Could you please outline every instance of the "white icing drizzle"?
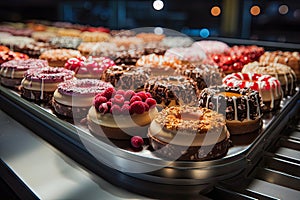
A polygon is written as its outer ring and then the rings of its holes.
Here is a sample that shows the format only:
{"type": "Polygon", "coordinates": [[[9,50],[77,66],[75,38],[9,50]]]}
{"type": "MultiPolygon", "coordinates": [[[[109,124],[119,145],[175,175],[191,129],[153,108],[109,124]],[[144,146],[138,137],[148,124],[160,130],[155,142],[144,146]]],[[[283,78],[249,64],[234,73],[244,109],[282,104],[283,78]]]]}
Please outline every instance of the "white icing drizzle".
{"type": "Polygon", "coordinates": [[[247,108],[247,120],[250,120],[250,108],[248,98],[249,97],[245,96],[247,108]]]}
{"type": "Polygon", "coordinates": [[[217,96],[216,107],[217,105],[217,112],[219,112],[219,96],[217,96]]]}
{"type": "Polygon", "coordinates": [[[236,104],[237,97],[234,96],[232,97],[234,105],[234,109],[235,115],[234,120],[237,120],[238,119],[237,106],[237,102],[236,104]]]}
{"type": "Polygon", "coordinates": [[[294,82],[294,79],[292,73],[289,73],[289,75],[291,79],[291,84],[290,95],[294,94],[293,93],[294,85],[293,86],[294,82]]]}
{"type": "Polygon", "coordinates": [[[40,99],[43,100],[44,92],[44,80],[42,77],[41,82],[41,90],[40,99]]]}
{"type": "Polygon", "coordinates": [[[209,104],[210,95],[209,97],[208,95],[206,103],[206,108],[209,108],[208,106],[209,104]]]}
{"type": "Polygon", "coordinates": [[[14,79],[14,74],[15,70],[16,69],[12,68],[11,75],[11,79],[14,79]]]}
{"type": "Polygon", "coordinates": [[[288,92],[288,79],[286,74],[284,74],[285,84],[285,93],[288,92]]]}
{"type": "Polygon", "coordinates": [[[261,116],[260,109],[260,105],[258,99],[260,97],[256,96],[257,108],[258,116],[260,117],[261,116]]]}

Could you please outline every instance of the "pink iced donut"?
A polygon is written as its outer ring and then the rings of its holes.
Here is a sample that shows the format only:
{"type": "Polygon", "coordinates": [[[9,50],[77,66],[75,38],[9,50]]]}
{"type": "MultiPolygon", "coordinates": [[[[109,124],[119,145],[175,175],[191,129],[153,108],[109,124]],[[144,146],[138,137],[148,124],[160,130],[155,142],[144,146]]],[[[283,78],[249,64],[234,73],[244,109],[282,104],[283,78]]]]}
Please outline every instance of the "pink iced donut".
{"type": "Polygon", "coordinates": [[[176,58],[183,61],[189,61],[187,62],[197,63],[202,61],[206,59],[206,55],[204,51],[200,49],[196,49],[191,47],[185,48],[181,47],[177,47],[175,48],[171,48],[166,51],[165,56],[167,57],[176,58]]]}
{"type": "Polygon", "coordinates": [[[196,42],[195,41],[192,45],[192,48],[201,49],[207,54],[216,54],[223,53],[227,52],[230,48],[229,47],[226,43],[220,41],[210,40],[204,40],[196,42]]]}

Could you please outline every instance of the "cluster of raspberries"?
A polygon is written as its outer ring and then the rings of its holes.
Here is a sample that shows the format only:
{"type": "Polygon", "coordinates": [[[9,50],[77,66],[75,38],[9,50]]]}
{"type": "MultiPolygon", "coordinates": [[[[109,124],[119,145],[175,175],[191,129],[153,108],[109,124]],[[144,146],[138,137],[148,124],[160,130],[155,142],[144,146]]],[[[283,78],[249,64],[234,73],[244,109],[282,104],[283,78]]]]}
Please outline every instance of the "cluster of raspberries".
{"type": "Polygon", "coordinates": [[[150,93],[141,91],[142,92],[135,93],[134,91],[130,90],[125,91],[123,90],[117,90],[117,92],[114,88],[110,87],[111,88],[108,88],[103,92],[95,96],[93,104],[99,113],[103,114],[110,113],[115,115],[142,114],[145,112],[149,111],[149,109],[154,107],[156,106],[156,102],[152,97],[150,93]]]}

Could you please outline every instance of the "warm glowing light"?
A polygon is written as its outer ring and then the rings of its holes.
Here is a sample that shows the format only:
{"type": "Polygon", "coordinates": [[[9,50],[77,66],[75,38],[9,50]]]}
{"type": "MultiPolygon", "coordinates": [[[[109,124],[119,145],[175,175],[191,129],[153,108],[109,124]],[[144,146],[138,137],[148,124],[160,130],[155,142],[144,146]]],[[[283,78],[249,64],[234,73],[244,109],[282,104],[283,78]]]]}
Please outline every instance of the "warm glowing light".
{"type": "Polygon", "coordinates": [[[155,10],[159,10],[163,9],[164,5],[163,1],[161,0],[155,0],[153,3],[153,7],[155,10]]]}
{"type": "Polygon", "coordinates": [[[259,15],[260,13],[260,7],[258,6],[252,6],[250,10],[250,13],[255,16],[259,15]]]}
{"type": "Polygon", "coordinates": [[[281,5],[278,10],[280,14],[284,15],[288,13],[289,9],[287,5],[281,5]]]}
{"type": "Polygon", "coordinates": [[[219,16],[221,14],[221,10],[220,7],[216,6],[215,6],[211,8],[211,14],[214,16],[219,16]]]}

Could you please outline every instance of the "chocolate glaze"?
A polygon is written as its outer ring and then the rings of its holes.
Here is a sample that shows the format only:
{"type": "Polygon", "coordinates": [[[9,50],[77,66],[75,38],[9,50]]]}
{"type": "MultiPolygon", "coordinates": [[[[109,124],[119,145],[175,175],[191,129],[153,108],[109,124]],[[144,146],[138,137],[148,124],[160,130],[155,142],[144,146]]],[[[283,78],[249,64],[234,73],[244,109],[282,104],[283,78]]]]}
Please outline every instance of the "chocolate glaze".
{"type": "Polygon", "coordinates": [[[195,105],[197,104],[197,100],[198,90],[195,82],[187,77],[181,76],[157,76],[159,77],[154,77],[148,80],[145,85],[143,89],[147,92],[150,92],[152,96],[157,102],[157,103],[162,105],[163,106],[169,106],[169,105],[173,99],[177,105],[187,104],[188,105],[195,105]]]}
{"type": "Polygon", "coordinates": [[[101,78],[104,82],[109,82],[118,89],[122,89],[129,90],[127,89],[135,90],[139,90],[143,87],[145,83],[149,78],[149,73],[150,72],[145,69],[133,66],[122,65],[120,66],[113,66],[105,70],[101,78]]]}
{"type": "Polygon", "coordinates": [[[247,88],[241,89],[237,87],[227,87],[222,86],[218,87],[213,87],[202,90],[199,96],[199,107],[206,107],[221,113],[223,112],[226,116],[226,120],[237,120],[242,121],[246,119],[250,120],[254,120],[261,117],[261,113],[262,113],[261,109],[263,105],[261,98],[258,92],[251,90],[247,88]],[[226,92],[235,93],[241,95],[236,97],[235,101],[233,97],[227,97],[223,94],[219,94],[222,92],[226,92]]]}
{"type": "Polygon", "coordinates": [[[21,95],[23,98],[37,102],[50,102],[50,100],[51,100],[53,96],[53,92],[48,92],[44,91],[43,93],[43,97],[41,99],[41,92],[39,91],[29,90],[23,87],[21,89],[21,95]]]}
{"type": "Polygon", "coordinates": [[[152,153],[160,157],[167,159],[171,159],[179,157],[177,160],[186,161],[201,161],[210,160],[222,157],[226,155],[229,147],[230,145],[229,134],[226,139],[220,142],[213,145],[205,146],[191,146],[189,147],[176,145],[163,142],[154,137],[150,134],[148,133],[149,140],[151,145],[155,151],[152,153]],[[163,148],[165,149],[163,150],[159,150],[163,148]]]}
{"type": "Polygon", "coordinates": [[[22,79],[23,78],[14,78],[14,79],[1,76],[0,77],[1,84],[7,87],[10,87],[14,89],[15,88],[18,86],[20,86],[22,79]]]}
{"type": "Polygon", "coordinates": [[[71,118],[83,118],[87,116],[88,111],[90,107],[81,107],[69,106],[61,104],[56,101],[52,99],[51,103],[54,109],[54,110],[57,114],[71,118]]]}

